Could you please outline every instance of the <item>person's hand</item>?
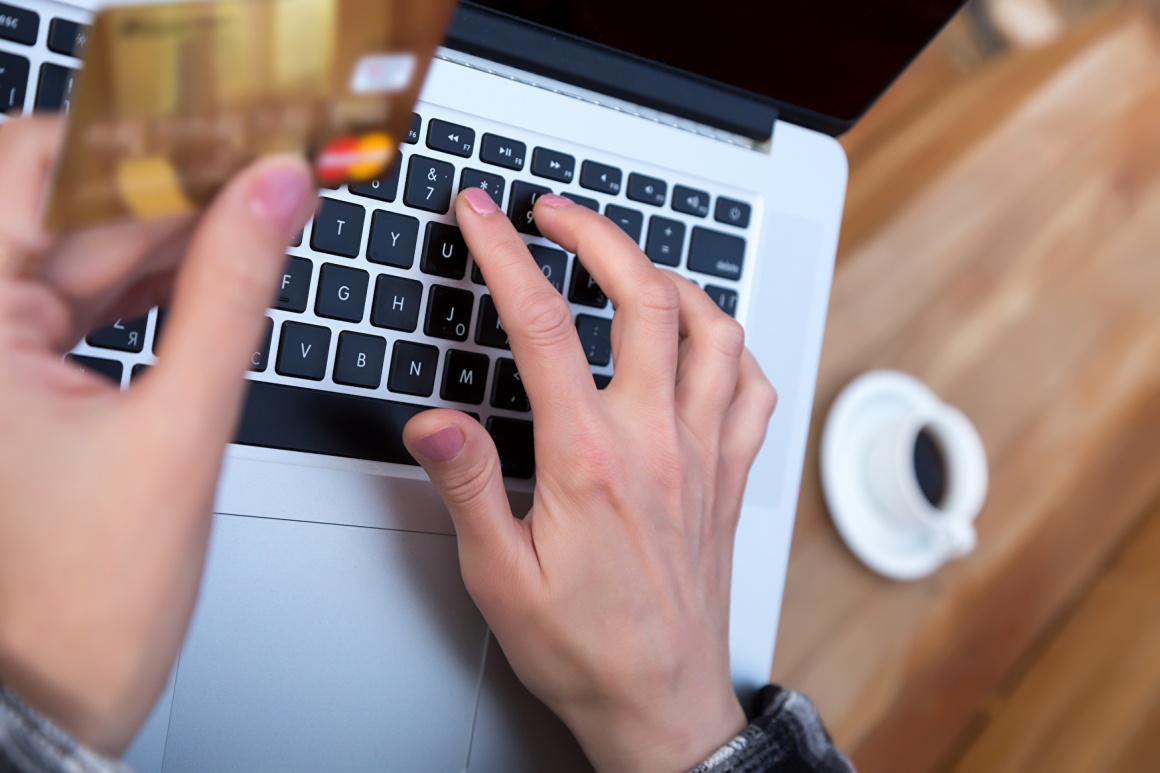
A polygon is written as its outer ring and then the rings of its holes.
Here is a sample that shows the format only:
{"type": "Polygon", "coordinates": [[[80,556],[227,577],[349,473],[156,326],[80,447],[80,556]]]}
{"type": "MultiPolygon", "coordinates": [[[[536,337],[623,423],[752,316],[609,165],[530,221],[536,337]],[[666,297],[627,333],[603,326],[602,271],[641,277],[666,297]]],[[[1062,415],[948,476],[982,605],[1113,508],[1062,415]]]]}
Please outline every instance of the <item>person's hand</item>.
{"type": "Polygon", "coordinates": [[[105,754],[120,755],[158,698],[186,632],[204,564],[214,494],[225,444],[231,439],[243,394],[244,378],[289,242],[313,211],[316,199],[307,167],[297,158],[266,159],[240,174],[201,219],[122,225],[56,238],[37,227],[60,129],[56,120],[10,121],[0,126],[0,584],[0,681],[86,744],[105,754]],[[172,296],[159,365],[126,393],[63,362],[62,356],[80,336],[103,323],[135,316],[168,299],[172,296]],[[28,278],[14,278],[23,265],[33,267],[28,278]]]}
{"type": "Polygon", "coordinates": [[[464,580],[521,681],[567,723],[598,770],[675,771],[695,766],[745,727],[746,720],[729,680],[728,621],[734,536],[749,470],[764,439],[777,396],[744,344],[743,330],[691,282],[656,270],[631,239],[609,220],[559,197],[542,197],[534,214],[542,234],[579,257],[616,308],[612,337],[616,375],[604,393],[596,390],[568,305],[540,271],[513,227],[485,193],[470,190],[457,201],[458,222],[493,294],[533,409],[537,474],[533,508],[522,521],[512,517],[495,447],[487,432],[467,415],[442,409],[421,414],[407,425],[404,440],[441,492],[455,522],[464,580]]]}

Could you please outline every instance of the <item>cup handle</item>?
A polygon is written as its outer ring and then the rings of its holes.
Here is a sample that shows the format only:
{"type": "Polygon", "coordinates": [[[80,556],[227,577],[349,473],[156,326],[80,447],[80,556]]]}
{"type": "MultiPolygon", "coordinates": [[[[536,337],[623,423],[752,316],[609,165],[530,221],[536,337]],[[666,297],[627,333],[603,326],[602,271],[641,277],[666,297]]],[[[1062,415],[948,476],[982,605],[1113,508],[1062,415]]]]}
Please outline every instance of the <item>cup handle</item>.
{"type": "Polygon", "coordinates": [[[946,538],[947,545],[953,557],[960,558],[972,553],[977,545],[977,534],[972,523],[963,523],[944,533],[946,538]]]}

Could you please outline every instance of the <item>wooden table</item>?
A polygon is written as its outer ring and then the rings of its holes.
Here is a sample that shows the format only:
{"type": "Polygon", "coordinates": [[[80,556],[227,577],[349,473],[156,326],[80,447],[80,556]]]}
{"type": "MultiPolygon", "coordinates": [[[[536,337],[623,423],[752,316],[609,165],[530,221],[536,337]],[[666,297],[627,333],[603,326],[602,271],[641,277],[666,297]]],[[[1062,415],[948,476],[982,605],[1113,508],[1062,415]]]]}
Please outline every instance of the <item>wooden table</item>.
{"type": "Polygon", "coordinates": [[[886,144],[905,192],[890,199],[892,180],[883,163],[854,164],[850,219],[859,225],[853,247],[844,248],[836,276],[773,680],[807,693],[817,702],[835,738],[864,773],[941,770],[960,762],[960,770],[994,770],[1007,749],[985,731],[1066,612],[1091,588],[1124,541],[1160,503],[1160,44],[1155,23],[1142,13],[1108,19],[1005,72],[1001,63],[954,90],[886,144]],[[979,550],[925,581],[902,585],[881,579],[862,567],[843,546],[828,517],[819,485],[817,450],[821,422],[840,389],[861,372],[885,366],[911,372],[973,418],[991,460],[991,493],[979,524],[979,550]],[[940,135],[957,131],[971,141],[950,155],[940,149],[940,135]],[[888,199],[898,204],[869,225],[862,207],[888,199]],[[988,123],[973,113],[985,104],[1001,105],[988,123]],[[976,740],[989,744],[987,753],[970,751],[976,740]],[[1033,82],[1017,75],[1036,66],[1033,82]]]}

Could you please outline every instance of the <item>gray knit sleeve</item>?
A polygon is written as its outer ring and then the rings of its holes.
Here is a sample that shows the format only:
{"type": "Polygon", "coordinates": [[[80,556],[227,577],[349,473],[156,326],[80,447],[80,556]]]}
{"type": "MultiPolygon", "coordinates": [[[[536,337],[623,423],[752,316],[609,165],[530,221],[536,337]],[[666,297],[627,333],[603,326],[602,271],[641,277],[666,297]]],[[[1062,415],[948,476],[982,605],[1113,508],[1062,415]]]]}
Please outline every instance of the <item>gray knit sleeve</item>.
{"type": "Polygon", "coordinates": [[[834,745],[824,727],[815,706],[803,695],[770,686],[758,695],[758,716],[747,729],[694,769],[691,773],[853,773],[854,768],[834,745]]]}
{"type": "Polygon", "coordinates": [[[89,750],[25,703],[6,687],[0,686],[0,773],[132,773],[126,765],[103,757],[89,750]]]}

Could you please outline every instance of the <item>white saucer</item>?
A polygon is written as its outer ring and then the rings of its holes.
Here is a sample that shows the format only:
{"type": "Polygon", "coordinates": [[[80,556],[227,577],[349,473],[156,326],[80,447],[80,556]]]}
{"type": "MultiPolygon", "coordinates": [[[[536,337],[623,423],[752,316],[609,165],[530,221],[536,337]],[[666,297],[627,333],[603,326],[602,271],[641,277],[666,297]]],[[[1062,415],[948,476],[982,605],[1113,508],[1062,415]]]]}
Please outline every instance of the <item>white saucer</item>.
{"type": "Polygon", "coordinates": [[[953,556],[945,540],[919,525],[902,525],[885,513],[871,489],[867,470],[871,444],[887,426],[927,403],[942,404],[938,397],[923,383],[904,373],[883,370],[867,373],[850,383],[835,402],[827,420],[821,443],[821,473],[825,497],[834,523],[849,549],[872,570],[893,580],[914,580],[931,575],[953,556]]]}

